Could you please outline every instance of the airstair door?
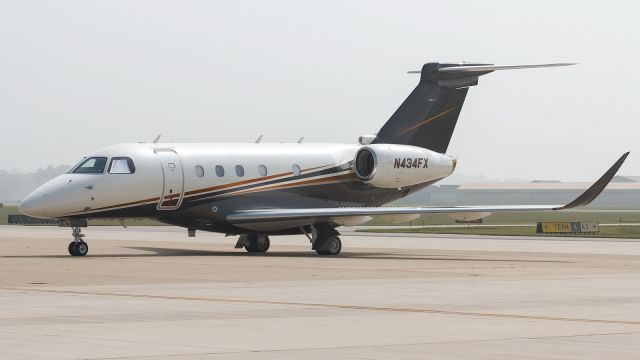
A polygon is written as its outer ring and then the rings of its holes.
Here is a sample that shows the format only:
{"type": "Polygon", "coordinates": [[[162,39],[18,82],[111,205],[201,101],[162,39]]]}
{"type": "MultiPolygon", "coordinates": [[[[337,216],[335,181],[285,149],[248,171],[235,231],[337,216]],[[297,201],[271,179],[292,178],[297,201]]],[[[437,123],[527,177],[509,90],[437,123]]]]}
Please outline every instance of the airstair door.
{"type": "Polygon", "coordinates": [[[174,210],[179,208],[182,202],[184,193],[184,175],[182,165],[177,153],[172,149],[156,149],[155,152],[160,161],[163,175],[163,189],[161,197],[157,207],[158,210],[174,210]]]}

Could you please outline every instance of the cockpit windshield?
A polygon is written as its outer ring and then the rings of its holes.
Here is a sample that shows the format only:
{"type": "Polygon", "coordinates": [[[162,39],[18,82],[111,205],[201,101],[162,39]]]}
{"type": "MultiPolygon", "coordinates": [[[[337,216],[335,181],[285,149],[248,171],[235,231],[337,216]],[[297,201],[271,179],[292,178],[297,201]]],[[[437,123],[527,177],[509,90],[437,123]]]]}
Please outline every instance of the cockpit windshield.
{"type": "Polygon", "coordinates": [[[135,171],[135,167],[133,162],[131,158],[125,157],[114,157],[111,161],[108,171],[111,174],[133,174],[135,171]]]}
{"type": "Polygon", "coordinates": [[[72,173],[87,174],[103,174],[107,160],[107,157],[91,157],[87,158],[78,165],[72,170],[72,173]]]}

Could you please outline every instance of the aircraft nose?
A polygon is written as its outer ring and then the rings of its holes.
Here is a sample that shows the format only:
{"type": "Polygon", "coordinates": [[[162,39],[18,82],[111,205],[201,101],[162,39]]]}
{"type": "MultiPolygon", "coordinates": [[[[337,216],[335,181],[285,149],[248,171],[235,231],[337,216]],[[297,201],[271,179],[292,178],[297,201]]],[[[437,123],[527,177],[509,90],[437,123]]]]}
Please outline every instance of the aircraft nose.
{"type": "Polygon", "coordinates": [[[34,217],[45,218],[47,217],[47,195],[37,190],[23,199],[19,206],[19,210],[22,214],[34,217]]]}

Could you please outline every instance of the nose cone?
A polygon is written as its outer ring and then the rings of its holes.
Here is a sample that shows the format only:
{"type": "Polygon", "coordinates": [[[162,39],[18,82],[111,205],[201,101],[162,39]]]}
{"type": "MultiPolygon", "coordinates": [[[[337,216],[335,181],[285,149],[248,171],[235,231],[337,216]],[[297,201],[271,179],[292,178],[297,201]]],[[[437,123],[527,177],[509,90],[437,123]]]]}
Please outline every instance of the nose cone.
{"type": "Polygon", "coordinates": [[[22,214],[38,218],[48,218],[47,209],[47,194],[39,189],[30,194],[24,199],[22,201],[19,206],[19,210],[22,214]]]}

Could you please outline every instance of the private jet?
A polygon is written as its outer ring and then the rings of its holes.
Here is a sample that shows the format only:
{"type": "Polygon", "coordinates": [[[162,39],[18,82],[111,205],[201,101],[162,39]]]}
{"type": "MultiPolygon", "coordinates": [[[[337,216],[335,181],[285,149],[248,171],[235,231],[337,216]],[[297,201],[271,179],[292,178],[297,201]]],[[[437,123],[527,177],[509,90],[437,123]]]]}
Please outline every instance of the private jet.
{"type": "Polygon", "coordinates": [[[430,207],[381,206],[434,184],[453,173],[458,159],[446,153],[469,87],[477,85],[480,76],[499,70],[538,68],[572,65],[568,63],[529,65],[504,65],[460,63],[426,63],[419,72],[421,81],[377,133],[360,137],[357,144],[311,143],[184,143],[167,143],[153,142],[120,144],[104,148],[87,155],[67,172],[39,187],[20,203],[20,212],[33,217],[56,219],[59,225],[71,228],[73,240],[67,248],[71,256],[84,256],[89,252],[82,231],[90,219],[133,219],[148,218],[187,229],[188,236],[195,236],[196,230],[238,235],[236,246],[253,253],[265,253],[270,247],[269,235],[304,234],[318,255],[338,255],[342,248],[338,226],[363,224],[375,217],[383,217],[394,222],[409,221],[422,214],[445,213],[475,214],[485,212],[514,211],[558,211],[587,205],[599,195],[621,166],[629,153],[623,154],[604,175],[574,201],[564,205],[507,205],[430,207]]]}

